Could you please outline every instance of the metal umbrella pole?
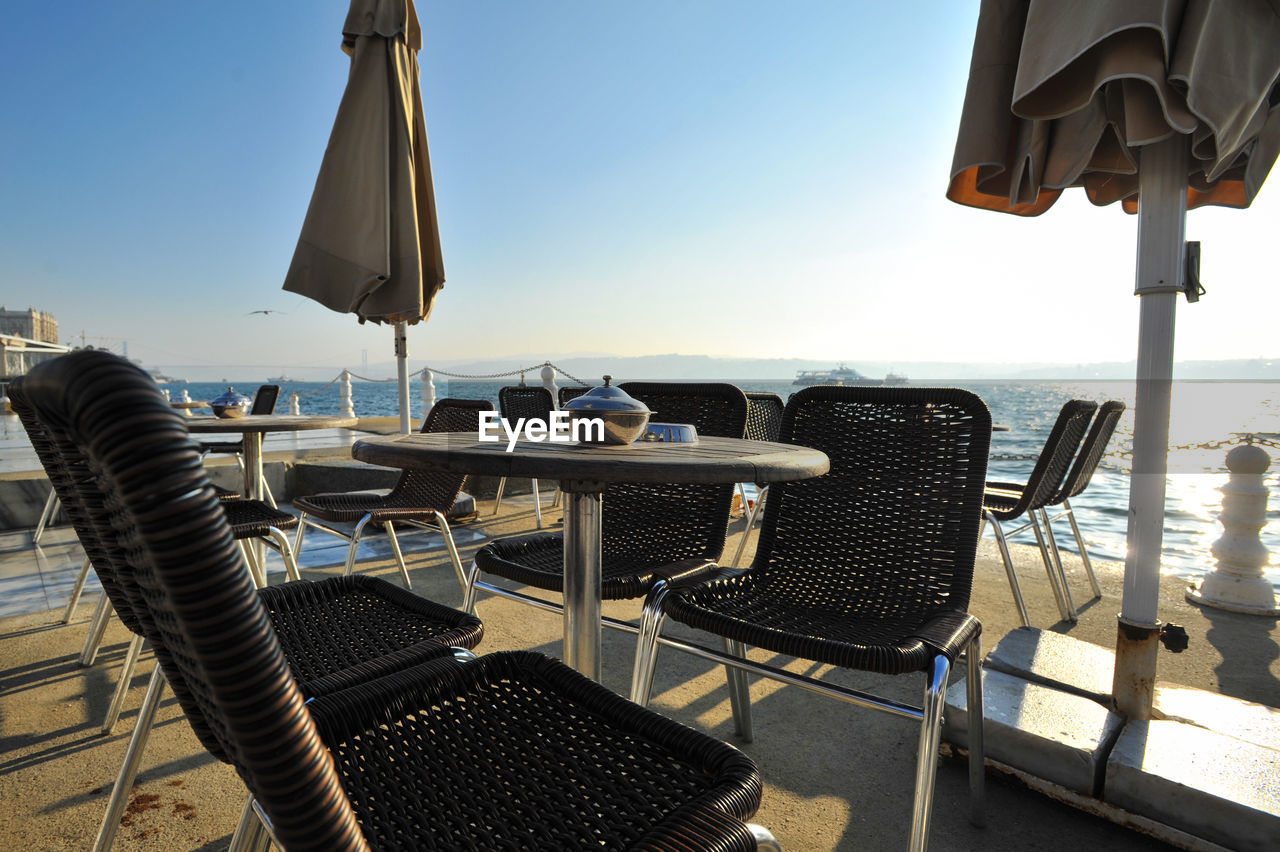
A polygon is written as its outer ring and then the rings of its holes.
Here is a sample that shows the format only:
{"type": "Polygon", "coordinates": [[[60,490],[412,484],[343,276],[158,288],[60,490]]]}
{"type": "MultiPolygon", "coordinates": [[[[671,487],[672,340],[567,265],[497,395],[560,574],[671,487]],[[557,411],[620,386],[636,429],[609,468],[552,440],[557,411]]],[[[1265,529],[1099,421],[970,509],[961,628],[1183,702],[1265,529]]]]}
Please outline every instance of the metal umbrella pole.
{"type": "Polygon", "coordinates": [[[1130,718],[1149,719],[1153,696],[1160,623],[1157,616],[1167,468],[1167,453],[1171,404],[1175,314],[1178,295],[1183,292],[1187,185],[1187,137],[1179,134],[1141,149],[1141,158],[1135,291],[1141,300],[1136,379],[1135,423],[1122,609],[1118,622],[1113,698],[1117,710],[1130,718]]]}
{"type": "Polygon", "coordinates": [[[407,322],[400,321],[395,324],[395,353],[397,364],[400,433],[406,435],[411,433],[411,415],[409,401],[409,385],[407,359],[407,322]]]}

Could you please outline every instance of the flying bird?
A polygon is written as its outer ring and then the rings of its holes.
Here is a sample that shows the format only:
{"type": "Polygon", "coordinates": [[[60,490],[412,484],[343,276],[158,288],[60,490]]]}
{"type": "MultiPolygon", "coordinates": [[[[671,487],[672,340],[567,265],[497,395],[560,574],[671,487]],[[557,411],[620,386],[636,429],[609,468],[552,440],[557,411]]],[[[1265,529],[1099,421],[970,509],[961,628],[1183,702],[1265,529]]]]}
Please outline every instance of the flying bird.
{"type": "Polygon", "coordinates": [[[261,310],[250,311],[244,315],[262,314],[265,315],[276,313],[281,314],[287,313],[282,311],[276,310],[265,309],[261,310]]]}

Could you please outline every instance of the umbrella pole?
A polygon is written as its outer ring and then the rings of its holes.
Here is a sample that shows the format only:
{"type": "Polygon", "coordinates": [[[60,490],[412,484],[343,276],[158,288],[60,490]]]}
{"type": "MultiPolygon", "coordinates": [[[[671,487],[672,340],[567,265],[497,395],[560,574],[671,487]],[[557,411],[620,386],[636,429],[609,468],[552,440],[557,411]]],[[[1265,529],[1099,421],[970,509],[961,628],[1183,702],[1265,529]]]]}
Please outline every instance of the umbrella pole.
{"type": "Polygon", "coordinates": [[[411,417],[409,397],[409,386],[407,356],[407,322],[401,321],[395,324],[395,353],[397,361],[398,395],[399,401],[400,433],[406,435],[411,433],[411,417]]]}
{"type": "Polygon", "coordinates": [[[1135,291],[1141,301],[1135,396],[1135,418],[1124,587],[1118,626],[1113,692],[1116,709],[1128,718],[1149,719],[1153,697],[1160,623],[1157,617],[1167,466],[1167,452],[1171,403],[1175,310],[1183,279],[1187,181],[1188,138],[1179,135],[1141,149],[1136,282],[1135,291]]]}

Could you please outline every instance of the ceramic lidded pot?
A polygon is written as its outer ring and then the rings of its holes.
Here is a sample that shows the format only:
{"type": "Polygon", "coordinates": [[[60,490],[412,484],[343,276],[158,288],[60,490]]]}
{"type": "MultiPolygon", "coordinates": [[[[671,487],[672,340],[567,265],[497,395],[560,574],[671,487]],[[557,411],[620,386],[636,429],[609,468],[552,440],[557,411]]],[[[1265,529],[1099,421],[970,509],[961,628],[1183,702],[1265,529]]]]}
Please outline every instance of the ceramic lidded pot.
{"type": "Polygon", "coordinates": [[[233,387],[228,387],[226,392],[209,403],[210,407],[215,415],[220,418],[237,418],[242,417],[248,412],[251,405],[251,399],[246,396],[235,391],[233,387]]]}
{"type": "Polygon", "coordinates": [[[581,432],[575,432],[587,438],[586,443],[599,443],[617,445],[633,444],[643,433],[652,413],[644,403],[632,397],[620,388],[611,386],[612,377],[606,374],[603,386],[597,387],[566,403],[563,408],[570,416],[571,421],[598,419],[603,422],[603,435],[601,440],[599,430],[585,424],[581,432]]]}

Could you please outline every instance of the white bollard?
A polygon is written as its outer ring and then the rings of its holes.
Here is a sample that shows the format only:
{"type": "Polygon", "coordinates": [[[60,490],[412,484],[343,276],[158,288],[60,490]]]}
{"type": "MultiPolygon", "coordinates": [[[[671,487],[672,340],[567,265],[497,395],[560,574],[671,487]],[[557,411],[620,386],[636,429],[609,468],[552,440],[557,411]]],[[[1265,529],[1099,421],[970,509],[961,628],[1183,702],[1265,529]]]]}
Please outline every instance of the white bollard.
{"type": "Polygon", "coordinates": [[[297,392],[292,392],[290,398],[289,413],[292,415],[300,415],[300,409],[299,396],[297,392]]]}
{"type": "Polygon", "coordinates": [[[184,387],[181,392],[179,399],[179,401],[186,403],[191,401],[188,389],[184,387]]]}
{"type": "Polygon", "coordinates": [[[1260,531],[1266,523],[1266,507],[1269,491],[1264,484],[1264,475],[1272,460],[1262,448],[1251,443],[1233,448],[1227,455],[1226,463],[1231,475],[1223,488],[1223,512],[1218,516],[1225,532],[1212,546],[1211,550],[1217,562],[1215,569],[1187,589],[1186,597],[1189,602],[1240,613],[1273,616],[1280,614],[1280,602],[1270,581],[1264,574],[1270,556],[1260,537],[1260,531]]]}
{"type": "Polygon", "coordinates": [[[550,363],[546,363],[541,370],[541,377],[543,386],[550,392],[554,405],[558,407],[558,392],[556,382],[557,373],[550,363]]]}
{"type": "Polygon", "coordinates": [[[351,375],[349,371],[344,369],[341,375],[340,386],[340,391],[339,414],[348,417],[355,417],[352,401],[351,375]]]}
{"type": "Polygon", "coordinates": [[[7,395],[7,383],[0,382],[0,415],[7,415],[11,413],[9,399],[7,395]]]}
{"type": "Polygon", "coordinates": [[[434,375],[431,370],[424,368],[421,374],[421,390],[420,394],[421,398],[422,416],[424,424],[430,412],[436,401],[436,388],[434,382],[434,375]]]}

